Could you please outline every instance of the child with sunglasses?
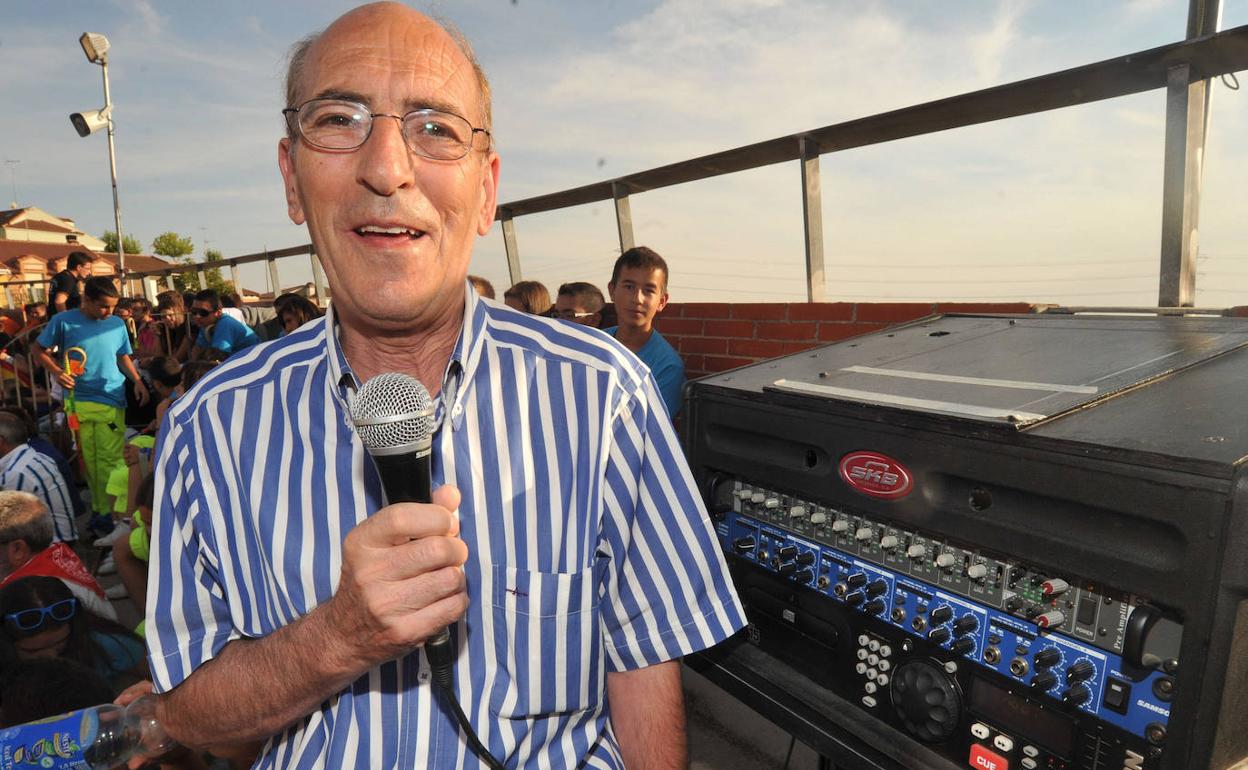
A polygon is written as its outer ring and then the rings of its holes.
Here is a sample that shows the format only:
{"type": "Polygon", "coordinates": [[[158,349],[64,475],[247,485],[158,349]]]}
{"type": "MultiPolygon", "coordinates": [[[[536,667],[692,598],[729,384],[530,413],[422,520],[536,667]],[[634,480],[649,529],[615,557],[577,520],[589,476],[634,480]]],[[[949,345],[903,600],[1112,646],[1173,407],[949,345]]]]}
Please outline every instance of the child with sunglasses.
{"type": "Polygon", "coordinates": [[[139,638],[118,624],[95,615],[83,607],[59,578],[29,577],[11,583],[0,590],[0,616],[3,641],[16,659],[59,658],[73,660],[94,669],[117,690],[148,677],[143,643],[139,638]]]}

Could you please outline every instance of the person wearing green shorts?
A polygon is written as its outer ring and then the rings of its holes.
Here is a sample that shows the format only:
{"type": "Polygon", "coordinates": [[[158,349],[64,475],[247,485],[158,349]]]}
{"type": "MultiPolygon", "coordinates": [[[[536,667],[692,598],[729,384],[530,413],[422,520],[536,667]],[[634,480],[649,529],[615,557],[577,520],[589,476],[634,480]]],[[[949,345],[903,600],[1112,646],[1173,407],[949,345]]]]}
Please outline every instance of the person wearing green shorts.
{"type": "Polygon", "coordinates": [[[129,337],[123,321],[111,316],[119,298],[118,290],[110,278],[99,276],[86,280],[81,307],[54,315],[33,346],[34,355],[65,389],[66,408],[78,425],[77,439],[91,493],[93,513],[107,515],[112,512],[106,487],[109,472],[121,461],[124,441],[125,378],[134,383],[134,393],[140,404],[148,402],[149,394],[132,361],[129,337]],[[48,352],[56,350],[56,359],[48,352]]]}

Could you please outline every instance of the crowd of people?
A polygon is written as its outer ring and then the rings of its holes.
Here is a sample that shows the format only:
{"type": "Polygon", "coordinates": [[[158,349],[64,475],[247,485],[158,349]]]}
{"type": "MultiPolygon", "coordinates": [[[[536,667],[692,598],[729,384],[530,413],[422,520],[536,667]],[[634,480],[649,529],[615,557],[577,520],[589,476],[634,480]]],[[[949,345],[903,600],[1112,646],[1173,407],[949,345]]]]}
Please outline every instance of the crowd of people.
{"type": "MultiPolygon", "coordinates": [[[[590,282],[571,282],[561,284],[553,304],[547,287],[538,281],[528,280],[517,282],[504,292],[504,304],[526,314],[556,318],[601,330],[620,341],[648,366],[655,378],[669,415],[675,418],[680,411],[685,372],[683,360],[675,349],[655,327],[655,317],[667,306],[669,270],[666,261],[654,250],[644,246],[627,249],[616,261],[608,285],[610,306],[599,288],[590,282]]],[[[495,288],[484,277],[469,275],[469,280],[480,296],[495,300],[495,288]]]]}
{"type": "Polygon", "coordinates": [[[112,278],[90,276],[90,256],[76,251],[50,286],[53,314],[43,302],[28,303],[23,320],[9,318],[0,339],[1,358],[10,373],[22,372],[25,395],[48,394],[50,398],[29,400],[41,413],[18,406],[0,406],[0,728],[103,702],[149,679],[142,621],[134,628],[122,627],[114,601],[130,601],[140,618],[144,614],[154,498],[153,451],[157,451],[165,411],[218,363],[265,340],[284,336],[322,315],[319,307],[303,296],[283,293],[270,308],[243,307],[240,297],[207,290],[191,293],[161,292],[153,304],[143,297],[122,298],[112,278]],[[63,420],[73,438],[57,446],[40,430],[63,420]],[[116,583],[105,589],[100,578],[116,572],[116,583]],[[74,682],[72,689],[52,686],[52,681],[74,682]]]}

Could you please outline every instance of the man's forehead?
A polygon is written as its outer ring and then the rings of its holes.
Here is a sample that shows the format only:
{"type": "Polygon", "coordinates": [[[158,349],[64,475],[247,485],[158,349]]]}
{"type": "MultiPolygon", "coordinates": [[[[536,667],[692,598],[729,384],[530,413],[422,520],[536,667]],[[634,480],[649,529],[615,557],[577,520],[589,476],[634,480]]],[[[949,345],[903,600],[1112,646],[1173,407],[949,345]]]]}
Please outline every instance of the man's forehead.
{"type": "Polygon", "coordinates": [[[301,90],[301,100],[342,93],[359,94],[375,109],[394,109],[426,105],[453,108],[473,120],[479,120],[481,109],[475,72],[472,65],[449,34],[433,21],[420,17],[416,19],[406,18],[392,24],[355,20],[341,27],[331,26],[310,50],[301,90]]]}
{"type": "Polygon", "coordinates": [[[622,283],[626,281],[638,284],[647,285],[652,284],[656,286],[661,286],[664,278],[662,270],[658,268],[630,267],[624,267],[620,271],[618,282],[622,283]]]}

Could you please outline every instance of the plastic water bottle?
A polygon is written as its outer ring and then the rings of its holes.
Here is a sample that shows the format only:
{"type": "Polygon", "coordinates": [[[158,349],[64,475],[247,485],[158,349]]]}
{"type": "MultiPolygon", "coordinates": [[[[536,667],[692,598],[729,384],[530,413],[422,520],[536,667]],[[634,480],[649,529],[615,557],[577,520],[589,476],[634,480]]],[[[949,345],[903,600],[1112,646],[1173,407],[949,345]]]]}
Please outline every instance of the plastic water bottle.
{"type": "Polygon", "coordinates": [[[176,745],[155,719],[155,698],[145,695],[125,707],[113,704],[105,704],[38,721],[0,730],[0,770],[111,770],[139,754],[158,756],[170,751],[176,745]]]}

